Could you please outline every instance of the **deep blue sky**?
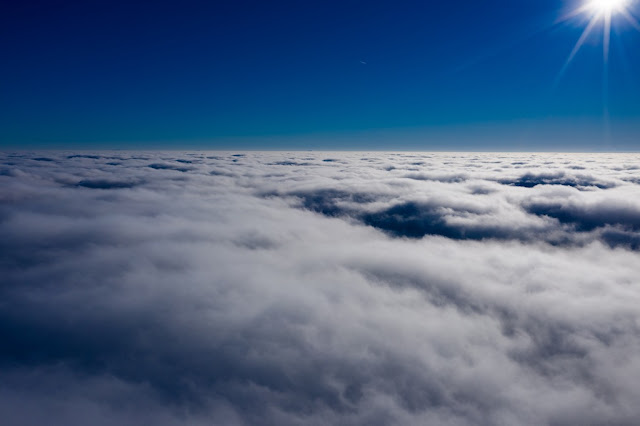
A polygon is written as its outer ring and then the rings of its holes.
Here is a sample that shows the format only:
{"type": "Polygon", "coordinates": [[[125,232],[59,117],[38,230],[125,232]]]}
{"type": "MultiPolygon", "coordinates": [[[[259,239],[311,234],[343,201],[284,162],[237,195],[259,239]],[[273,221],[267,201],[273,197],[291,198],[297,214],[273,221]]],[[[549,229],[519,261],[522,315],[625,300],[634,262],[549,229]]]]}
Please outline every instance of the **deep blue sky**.
{"type": "MultiPolygon", "coordinates": [[[[598,25],[559,80],[558,75],[587,22],[585,15],[554,25],[559,18],[582,4],[581,0],[391,1],[174,1],[25,1],[5,2],[0,13],[0,146],[15,148],[148,148],[319,149],[626,150],[640,150],[640,33],[619,16],[614,17],[608,80],[608,126],[604,111],[602,25],[598,25]]],[[[636,18],[640,18],[638,3],[631,6],[636,18]]]]}

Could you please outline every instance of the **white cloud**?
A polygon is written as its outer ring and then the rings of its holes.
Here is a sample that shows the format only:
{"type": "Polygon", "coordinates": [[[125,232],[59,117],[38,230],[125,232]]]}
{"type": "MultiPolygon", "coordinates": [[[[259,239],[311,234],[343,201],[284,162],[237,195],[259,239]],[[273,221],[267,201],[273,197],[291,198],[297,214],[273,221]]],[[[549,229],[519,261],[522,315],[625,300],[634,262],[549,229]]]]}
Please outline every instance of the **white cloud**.
{"type": "Polygon", "coordinates": [[[74,153],[4,154],[0,162],[0,248],[5,255],[1,263],[0,331],[5,348],[0,357],[0,408],[14,424],[40,424],[54,412],[63,424],[84,424],[100,415],[114,423],[197,424],[632,424],[639,416],[640,332],[640,261],[640,185],[636,185],[639,155],[316,153],[151,153],[103,152],[74,157],[74,153]]]}

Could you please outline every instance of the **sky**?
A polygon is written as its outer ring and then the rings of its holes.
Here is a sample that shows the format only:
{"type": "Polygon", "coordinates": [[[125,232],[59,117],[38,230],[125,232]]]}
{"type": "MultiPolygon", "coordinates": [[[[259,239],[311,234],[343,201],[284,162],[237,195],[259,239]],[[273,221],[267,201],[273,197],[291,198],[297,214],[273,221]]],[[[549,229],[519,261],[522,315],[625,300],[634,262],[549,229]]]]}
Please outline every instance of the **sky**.
{"type": "MultiPolygon", "coordinates": [[[[5,3],[0,18],[0,148],[145,149],[310,149],[570,151],[637,151],[640,147],[640,55],[640,31],[620,14],[613,14],[608,61],[604,61],[604,23],[600,19],[570,62],[566,62],[592,16],[589,10],[563,19],[584,5],[583,0],[489,1],[315,1],[126,1],[27,1],[5,3]]],[[[627,5],[630,15],[640,19],[640,1],[627,5]]]]}

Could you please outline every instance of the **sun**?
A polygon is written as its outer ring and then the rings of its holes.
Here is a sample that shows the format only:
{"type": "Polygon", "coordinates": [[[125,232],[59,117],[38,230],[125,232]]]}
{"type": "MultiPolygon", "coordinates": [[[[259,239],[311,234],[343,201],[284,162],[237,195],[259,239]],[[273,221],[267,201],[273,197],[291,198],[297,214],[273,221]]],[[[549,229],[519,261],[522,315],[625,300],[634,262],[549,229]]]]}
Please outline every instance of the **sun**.
{"type": "Polygon", "coordinates": [[[629,3],[629,0],[588,0],[585,8],[594,12],[598,14],[602,14],[609,15],[617,12],[621,12],[625,10],[629,3]]]}
{"type": "Polygon", "coordinates": [[[581,7],[569,14],[566,19],[582,14],[587,14],[591,16],[585,29],[570,54],[557,79],[560,78],[595,27],[602,22],[603,30],[603,57],[606,64],[608,61],[611,33],[614,15],[619,15],[626,19],[636,29],[640,30],[640,25],[630,12],[631,5],[637,0],[584,0],[581,7]]]}

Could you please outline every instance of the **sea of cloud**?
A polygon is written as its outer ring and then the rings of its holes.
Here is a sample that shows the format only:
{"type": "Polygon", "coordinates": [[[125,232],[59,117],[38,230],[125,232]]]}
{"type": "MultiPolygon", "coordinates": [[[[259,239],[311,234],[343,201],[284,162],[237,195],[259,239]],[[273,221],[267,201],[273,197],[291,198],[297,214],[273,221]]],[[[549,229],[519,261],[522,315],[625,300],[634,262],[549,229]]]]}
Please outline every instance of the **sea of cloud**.
{"type": "Polygon", "coordinates": [[[454,425],[542,425],[637,424],[640,412],[640,154],[602,154],[226,152],[70,152],[0,153],[0,413],[3,425],[454,425]]]}

